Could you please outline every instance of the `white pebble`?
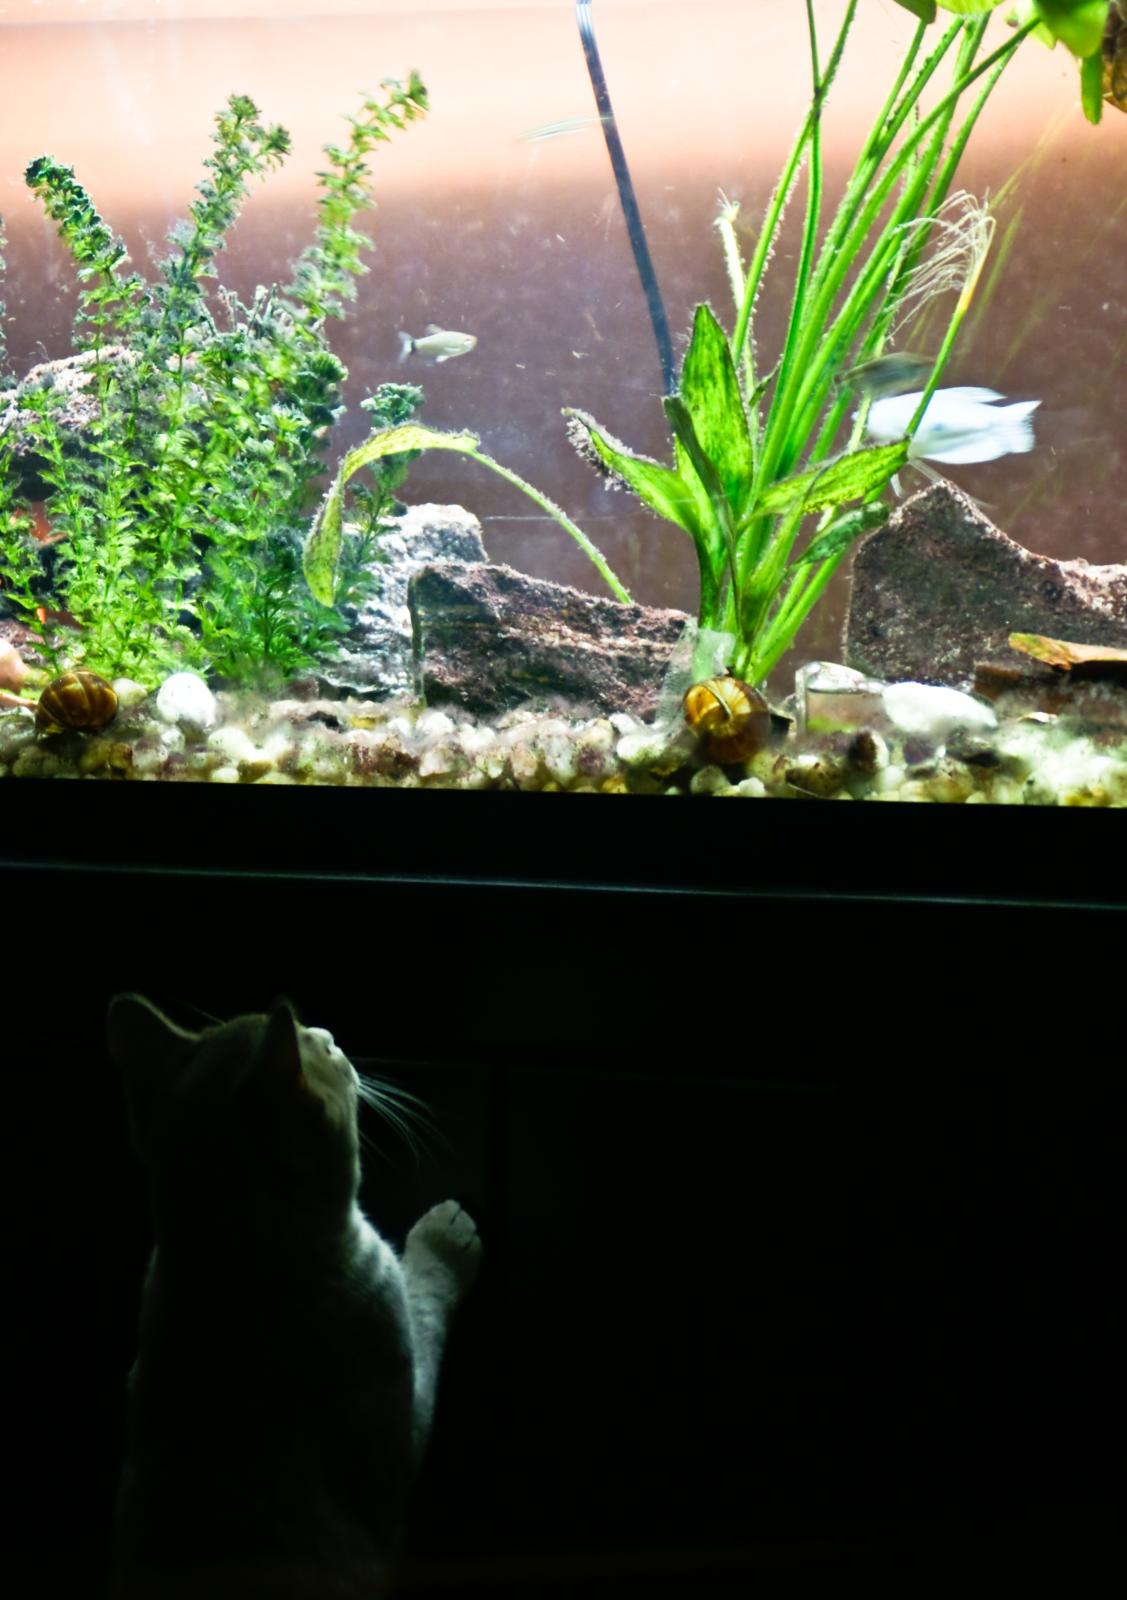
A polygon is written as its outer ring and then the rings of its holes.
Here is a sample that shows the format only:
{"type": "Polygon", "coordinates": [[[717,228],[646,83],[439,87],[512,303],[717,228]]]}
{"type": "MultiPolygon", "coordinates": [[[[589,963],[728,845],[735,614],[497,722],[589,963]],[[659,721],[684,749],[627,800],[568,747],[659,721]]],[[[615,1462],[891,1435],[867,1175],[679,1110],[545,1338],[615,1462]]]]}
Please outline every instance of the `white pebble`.
{"type": "Polygon", "coordinates": [[[293,750],[294,740],[292,735],[279,730],[272,733],[265,739],[261,747],[261,753],[262,757],[276,764],[293,750]]]}
{"type": "Polygon", "coordinates": [[[635,725],[633,730],[624,734],[619,740],[616,749],[617,758],[625,765],[631,768],[645,767],[660,761],[668,743],[661,730],[651,727],[639,727],[635,725]]]}
{"type": "Polygon", "coordinates": [[[543,740],[542,745],[544,764],[550,777],[565,787],[578,776],[578,755],[576,750],[567,738],[559,735],[553,735],[543,740]]]}
{"type": "Polygon", "coordinates": [[[140,703],[148,697],[148,690],[135,680],[125,677],[120,677],[113,680],[111,685],[117,697],[119,711],[130,708],[140,703]]]}
{"type": "Polygon", "coordinates": [[[415,724],[415,732],[417,737],[428,738],[438,736],[444,736],[454,731],[455,724],[449,716],[438,710],[429,709],[421,713],[415,724]]]}
{"type": "Polygon", "coordinates": [[[456,744],[466,755],[477,755],[491,748],[495,740],[493,730],[486,726],[476,726],[467,724],[457,731],[456,744]]]}
{"type": "Polygon", "coordinates": [[[420,757],[418,771],[420,778],[443,776],[453,771],[458,761],[455,752],[448,743],[438,740],[429,746],[420,757]]]}
{"type": "Polygon", "coordinates": [[[513,778],[521,788],[532,788],[538,780],[540,775],[540,758],[539,753],[529,740],[514,743],[509,754],[509,765],[513,778]]]}
{"type": "Polygon", "coordinates": [[[995,727],[998,719],[992,708],[971,696],[949,687],[911,682],[891,684],[884,689],[881,698],[886,715],[901,732],[911,737],[921,737],[943,742],[957,729],[982,729],[995,727]]]}
{"type": "Polygon", "coordinates": [[[261,755],[254,743],[243,729],[237,726],[231,725],[214,730],[208,737],[208,747],[226,758],[229,763],[236,765],[242,761],[261,759],[261,755]]]}
{"type": "Polygon", "coordinates": [[[177,673],[165,680],[157,694],[156,703],[157,714],[163,721],[178,725],[187,730],[203,731],[212,727],[217,719],[218,711],[216,699],[202,679],[193,673],[177,673]]]}
{"type": "Polygon", "coordinates": [[[210,774],[210,781],[218,783],[232,783],[236,784],[240,782],[240,775],[236,767],[225,765],[215,768],[210,774]]]}

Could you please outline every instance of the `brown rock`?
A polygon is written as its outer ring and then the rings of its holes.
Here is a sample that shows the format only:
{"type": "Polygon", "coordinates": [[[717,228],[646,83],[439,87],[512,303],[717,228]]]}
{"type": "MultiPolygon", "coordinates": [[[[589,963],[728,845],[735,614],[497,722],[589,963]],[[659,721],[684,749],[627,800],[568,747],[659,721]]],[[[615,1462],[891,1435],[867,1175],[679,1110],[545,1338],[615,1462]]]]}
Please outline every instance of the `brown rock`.
{"type": "Polygon", "coordinates": [[[1090,565],[1085,560],[1058,561],[1031,553],[993,526],[964,493],[944,482],[908,499],[886,524],[860,543],[855,558],[844,648],[848,666],[888,681],[912,680],[961,686],[969,682],[982,661],[1009,666],[1029,665],[1007,642],[1010,632],[1040,633],[1081,643],[1127,646],[1127,565],[1090,565]]]}
{"type": "Polygon", "coordinates": [[[647,717],[655,712],[662,680],[675,644],[689,618],[681,612],[620,603],[548,581],[528,577],[502,565],[454,562],[429,564],[412,577],[408,591],[418,686],[430,704],[454,703],[483,715],[529,703],[568,703],[647,717]]]}

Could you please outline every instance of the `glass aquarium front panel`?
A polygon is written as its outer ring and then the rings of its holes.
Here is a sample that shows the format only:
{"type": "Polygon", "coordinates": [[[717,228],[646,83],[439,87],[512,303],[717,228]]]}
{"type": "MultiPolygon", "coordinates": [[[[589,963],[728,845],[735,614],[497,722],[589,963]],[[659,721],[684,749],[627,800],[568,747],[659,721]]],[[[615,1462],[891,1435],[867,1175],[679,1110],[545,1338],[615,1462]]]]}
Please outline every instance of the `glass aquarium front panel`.
{"type": "Polygon", "coordinates": [[[298,0],[8,0],[0,6],[0,777],[221,783],[1127,806],[1127,407],[1127,1],[933,5],[930,0],[368,0],[313,7],[298,0]]]}

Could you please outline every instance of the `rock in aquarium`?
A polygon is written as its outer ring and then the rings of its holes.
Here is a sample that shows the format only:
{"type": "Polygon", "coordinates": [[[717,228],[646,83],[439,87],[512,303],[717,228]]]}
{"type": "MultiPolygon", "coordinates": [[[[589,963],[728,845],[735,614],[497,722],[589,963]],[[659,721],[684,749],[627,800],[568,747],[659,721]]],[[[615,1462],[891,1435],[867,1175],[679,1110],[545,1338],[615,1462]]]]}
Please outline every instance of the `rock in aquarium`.
{"type": "Polygon", "coordinates": [[[915,682],[904,682],[887,686],[881,697],[884,710],[889,719],[903,734],[942,743],[956,731],[994,728],[998,719],[991,708],[969,695],[949,687],[915,682]]]}
{"type": "Polygon", "coordinates": [[[185,731],[203,732],[215,725],[218,715],[217,701],[204,681],[195,674],[185,672],[172,675],[162,685],[156,697],[156,711],[161,720],[177,725],[185,731]]]}

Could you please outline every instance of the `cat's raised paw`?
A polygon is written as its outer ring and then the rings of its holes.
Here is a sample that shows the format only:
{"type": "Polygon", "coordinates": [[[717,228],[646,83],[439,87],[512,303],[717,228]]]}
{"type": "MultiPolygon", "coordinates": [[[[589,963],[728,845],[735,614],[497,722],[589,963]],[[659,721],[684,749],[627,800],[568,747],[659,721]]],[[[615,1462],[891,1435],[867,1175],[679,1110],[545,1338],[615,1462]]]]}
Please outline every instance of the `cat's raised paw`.
{"type": "Polygon", "coordinates": [[[467,1292],[476,1278],[479,1269],[482,1246],[476,1223],[456,1200],[447,1200],[432,1207],[414,1224],[407,1237],[405,1255],[407,1266],[426,1270],[427,1259],[446,1269],[455,1280],[459,1296],[467,1292]]]}

